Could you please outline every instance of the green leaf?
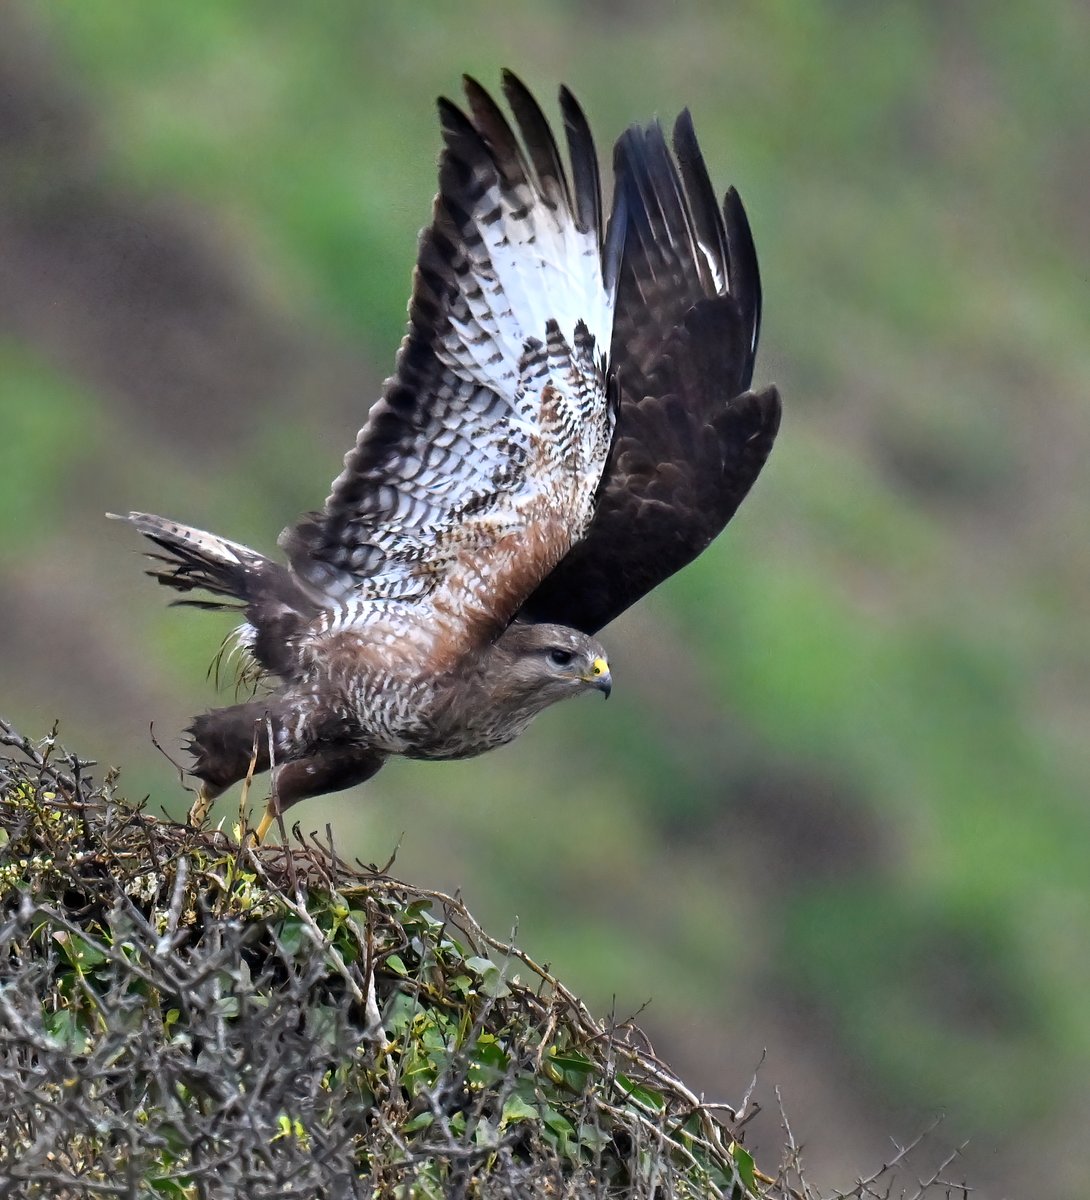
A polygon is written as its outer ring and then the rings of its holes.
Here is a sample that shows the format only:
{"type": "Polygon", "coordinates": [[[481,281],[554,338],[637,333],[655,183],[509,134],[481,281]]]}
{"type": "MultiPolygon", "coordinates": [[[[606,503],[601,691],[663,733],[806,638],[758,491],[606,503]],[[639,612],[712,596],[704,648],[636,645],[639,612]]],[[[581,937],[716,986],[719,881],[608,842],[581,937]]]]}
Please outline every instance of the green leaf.
{"type": "Polygon", "coordinates": [[[233,1020],[239,1017],[240,1009],[240,1003],[238,997],[233,995],[221,995],[216,1001],[215,1006],[215,1010],[217,1014],[227,1020],[233,1020]]]}
{"type": "Polygon", "coordinates": [[[629,1096],[648,1108],[661,1109],[665,1106],[665,1098],[661,1093],[653,1089],[636,1083],[628,1077],[619,1073],[616,1078],[618,1084],[629,1096]]]}
{"type": "Polygon", "coordinates": [[[298,954],[306,937],[302,921],[295,917],[286,917],[280,924],[277,934],[278,940],[286,953],[293,956],[298,954]]]}
{"type": "Polygon", "coordinates": [[[613,1140],[612,1135],[598,1120],[582,1122],[579,1126],[578,1133],[580,1143],[586,1148],[593,1151],[603,1151],[613,1140]]]}
{"type": "Polygon", "coordinates": [[[596,1068],[585,1055],[575,1051],[560,1052],[553,1050],[544,1064],[550,1079],[578,1093],[584,1091],[588,1082],[588,1077],[596,1068]]]}
{"type": "Polygon", "coordinates": [[[418,998],[405,992],[397,991],[387,1004],[383,1016],[383,1023],[393,1037],[398,1037],[405,1035],[413,1021],[420,1011],[420,1003],[418,998]]]}
{"type": "Polygon", "coordinates": [[[545,1105],[542,1115],[544,1124],[559,1152],[573,1159],[578,1156],[578,1148],[574,1141],[574,1127],[563,1115],[550,1105],[545,1105]]]}
{"type": "Polygon", "coordinates": [[[540,1111],[516,1093],[509,1096],[504,1103],[501,1111],[500,1122],[501,1129],[512,1123],[525,1120],[539,1121],[542,1115],[540,1111]]]}
{"type": "Polygon", "coordinates": [[[148,1184],[156,1194],[171,1197],[180,1197],[185,1200],[193,1196],[192,1185],[184,1182],[179,1178],[162,1176],[149,1179],[148,1184]]]}
{"type": "Polygon", "coordinates": [[[463,974],[459,974],[450,979],[448,982],[449,989],[463,996],[469,991],[473,984],[473,981],[470,976],[463,974]]]}
{"type": "Polygon", "coordinates": [[[306,1128],[299,1118],[293,1117],[286,1113],[280,1113],[277,1118],[278,1131],[272,1138],[273,1142],[283,1139],[291,1139],[303,1145],[309,1143],[306,1128]]]}
{"type": "Polygon", "coordinates": [[[419,925],[426,928],[435,929],[443,926],[443,922],[431,913],[432,900],[422,899],[412,903],[400,913],[403,925],[419,925]]]}
{"type": "Polygon", "coordinates": [[[49,1035],[67,1049],[75,1053],[85,1053],[90,1044],[90,1040],[76,1013],[69,1009],[62,1009],[46,1015],[44,1025],[49,1035]]]}
{"type": "Polygon", "coordinates": [[[470,1048],[473,1056],[467,1072],[469,1083],[489,1086],[505,1076],[509,1063],[509,1056],[493,1034],[481,1034],[475,1045],[470,1048]]]}
{"type": "Polygon", "coordinates": [[[491,998],[501,998],[510,994],[510,990],[504,980],[502,970],[489,959],[479,956],[472,956],[465,959],[465,965],[471,971],[480,976],[481,980],[480,991],[491,998]]]}
{"type": "Polygon", "coordinates": [[[544,1121],[547,1126],[557,1132],[563,1132],[570,1135],[573,1131],[573,1127],[568,1119],[551,1106],[546,1104],[543,1115],[544,1121]]]}
{"type": "Polygon", "coordinates": [[[101,964],[107,960],[107,956],[95,946],[79,936],[65,931],[59,931],[53,934],[53,938],[60,946],[71,964],[83,971],[90,969],[101,964]]]}
{"type": "Polygon", "coordinates": [[[498,1139],[496,1127],[489,1118],[482,1116],[477,1121],[473,1130],[473,1137],[474,1145],[481,1148],[494,1147],[498,1139]]]}
{"type": "Polygon", "coordinates": [[[755,1175],[755,1161],[752,1155],[739,1143],[735,1142],[731,1152],[739,1178],[747,1192],[757,1194],[757,1183],[755,1175]]]}

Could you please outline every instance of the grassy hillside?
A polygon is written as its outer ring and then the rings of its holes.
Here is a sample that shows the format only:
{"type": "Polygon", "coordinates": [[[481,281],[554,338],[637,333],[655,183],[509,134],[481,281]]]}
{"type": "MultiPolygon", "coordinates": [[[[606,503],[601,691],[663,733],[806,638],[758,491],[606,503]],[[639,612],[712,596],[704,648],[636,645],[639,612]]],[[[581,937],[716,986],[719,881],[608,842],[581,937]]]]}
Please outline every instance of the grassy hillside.
{"type": "Polygon", "coordinates": [[[552,712],[516,747],[471,764],[399,765],[362,790],[298,810],[308,829],[335,821],[341,846],[382,861],[402,834],[399,872],[465,894],[494,927],[519,917],[522,942],[600,1005],[635,1011],[685,1076],[716,1095],[741,1093],[764,1046],[763,1084],[781,1083],[818,1178],[841,1184],[940,1109],[950,1142],[971,1136],[966,1171],[982,1195],[1026,1193],[1025,1136],[1052,1162],[1056,1197],[1085,1195],[1090,1153],[1074,1131],[1090,1064],[1090,937],[1087,556],[1090,353],[1085,196],[1090,99],[1081,62],[1090,27],[1084,6],[863,6],[801,1],[661,11],[641,4],[425,5],[391,12],[369,4],[204,3],[180,6],[16,4],[0,18],[5,107],[0,113],[0,415],[7,438],[0,446],[0,704],[26,728],[64,717],[69,738],[117,748],[134,793],[174,777],[146,739],[151,720],[164,741],[214,695],[201,675],[225,628],[216,619],[168,611],[101,510],[145,506],[268,548],[297,511],[318,504],[393,358],[416,240],[434,189],[434,94],[455,92],[463,69],[490,83],[510,64],[545,98],[562,79],[582,98],[604,150],[626,123],[690,105],[715,181],[740,188],[761,253],[766,311],[757,379],[780,384],[787,406],[779,446],[735,526],[694,566],[606,633],[618,686],[611,704],[552,712]]]}

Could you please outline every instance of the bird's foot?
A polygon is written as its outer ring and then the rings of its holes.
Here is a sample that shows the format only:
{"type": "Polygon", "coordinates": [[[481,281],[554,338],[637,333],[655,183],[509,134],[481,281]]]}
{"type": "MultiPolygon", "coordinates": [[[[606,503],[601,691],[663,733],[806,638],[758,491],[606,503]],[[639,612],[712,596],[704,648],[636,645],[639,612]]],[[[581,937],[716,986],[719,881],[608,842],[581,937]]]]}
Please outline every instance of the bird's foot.
{"type": "Polygon", "coordinates": [[[274,812],[270,798],[270,802],[256,829],[252,831],[252,835],[255,845],[260,845],[263,841],[269,830],[276,820],[277,814],[274,812]]]}
{"type": "Polygon", "coordinates": [[[187,815],[187,823],[196,828],[202,827],[206,821],[214,798],[206,784],[202,782],[187,815]]]}
{"type": "Polygon", "coordinates": [[[258,762],[258,741],[259,733],[256,729],[253,751],[246,775],[243,780],[240,798],[240,823],[242,828],[247,831],[242,841],[253,838],[252,845],[260,845],[275,819],[272,796],[267,802],[265,812],[256,829],[248,829],[248,804],[250,792],[258,762]]]}

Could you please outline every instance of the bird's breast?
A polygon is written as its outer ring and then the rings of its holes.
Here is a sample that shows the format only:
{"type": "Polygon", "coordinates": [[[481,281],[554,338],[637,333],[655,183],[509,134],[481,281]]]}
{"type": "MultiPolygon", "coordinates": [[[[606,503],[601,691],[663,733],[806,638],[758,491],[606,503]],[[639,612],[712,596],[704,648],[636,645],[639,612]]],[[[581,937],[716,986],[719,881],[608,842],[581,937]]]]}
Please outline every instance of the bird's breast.
{"type": "Polygon", "coordinates": [[[344,723],[355,729],[360,740],[384,752],[426,759],[444,759],[474,756],[513,739],[528,722],[491,709],[464,671],[465,661],[436,649],[438,631],[433,621],[431,629],[422,631],[408,624],[400,628],[384,628],[379,622],[369,629],[332,631],[314,644],[309,656],[311,686],[335,697],[334,706],[344,723]]]}

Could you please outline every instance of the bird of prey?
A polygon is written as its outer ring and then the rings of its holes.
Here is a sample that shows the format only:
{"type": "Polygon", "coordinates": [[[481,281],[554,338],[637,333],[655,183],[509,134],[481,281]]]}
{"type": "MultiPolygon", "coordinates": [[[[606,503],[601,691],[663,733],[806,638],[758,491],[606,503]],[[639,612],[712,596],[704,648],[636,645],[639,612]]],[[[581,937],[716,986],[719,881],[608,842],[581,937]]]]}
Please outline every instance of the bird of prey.
{"type": "Polygon", "coordinates": [[[393,755],[436,760],[473,756],[513,740],[547,705],[594,690],[609,695],[612,677],[597,631],[705,549],[735,513],[766,461],[778,429],[781,405],[776,389],[750,390],[762,311],[758,263],[743,205],[732,187],[718,205],[687,110],[677,118],[670,147],[659,123],[627,129],[614,148],[612,199],[606,216],[595,144],[583,111],[566,87],[559,94],[568,164],[538,104],[514,74],[501,81],[513,122],[479,83],[465,78],[466,112],[444,98],[438,103],[443,143],[432,220],[421,236],[405,337],[381,398],[373,405],[322,510],[303,517],[279,537],[288,565],[216,535],[142,512],[124,517],[158,547],[151,576],[183,593],[200,588],[214,599],[178,601],[243,611],[236,642],[265,685],[254,699],[197,716],[189,728],[192,774],[202,782],[190,818],[202,822],[213,798],[254,770],[271,770],[271,794],[257,837],[288,807],[303,799],[366,781],[393,755]]]}

